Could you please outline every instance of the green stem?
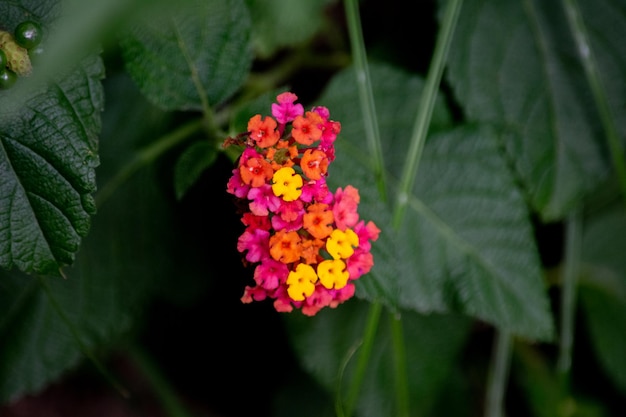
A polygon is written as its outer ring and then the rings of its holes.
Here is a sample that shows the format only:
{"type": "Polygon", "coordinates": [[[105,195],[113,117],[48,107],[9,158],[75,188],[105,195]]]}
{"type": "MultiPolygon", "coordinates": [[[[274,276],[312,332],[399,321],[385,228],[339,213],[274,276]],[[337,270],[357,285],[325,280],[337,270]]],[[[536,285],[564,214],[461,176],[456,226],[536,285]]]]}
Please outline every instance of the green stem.
{"type": "Polygon", "coordinates": [[[396,379],[395,383],[396,399],[398,410],[397,417],[409,417],[409,392],[408,383],[407,364],[405,344],[401,318],[397,315],[390,315],[394,353],[395,375],[396,379]]]}
{"type": "Polygon", "coordinates": [[[568,218],[567,223],[565,257],[562,281],[561,309],[560,313],[561,317],[559,345],[559,354],[557,364],[557,370],[564,393],[569,393],[569,378],[571,371],[572,352],[576,303],[576,293],[577,279],[579,272],[579,261],[581,252],[582,236],[582,218],[580,210],[575,210],[568,218]]]}
{"type": "Polygon", "coordinates": [[[507,383],[509,367],[512,354],[512,337],[508,332],[498,329],[494,343],[494,351],[489,372],[486,397],[485,412],[485,417],[502,417],[504,414],[504,397],[507,383]]]}
{"type": "Polygon", "coordinates": [[[181,126],[175,130],[161,137],[149,145],[138,152],[126,165],[122,167],[112,179],[108,181],[96,195],[96,203],[99,207],[126,181],[138,170],[142,167],[151,163],[168,150],[198,131],[203,127],[204,120],[198,119],[181,126]]]}
{"type": "Polygon", "coordinates": [[[626,165],[624,161],[624,151],[616,125],[614,116],[611,110],[605,87],[602,82],[597,66],[597,62],[590,43],[588,33],[584,23],[580,9],[576,0],[562,0],[570,28],[575,40],[580,59],[584,69],[586,77],[592,91],[598,113],[599,113],[611,153],[612,160],[622,192],[622,197],[626,203],[626,165]]]}
{"type": "Polygon", "coordinates": [[[378,301],[371,304],[366,324],[365,334],[362,346],[358,356],[355,373],[350,385],[346,399],[345,406],[345,416],[350,417],[354,411],[360,390],[371,355],[371,353],[381,314],[382,306],[378,301]]]}
{"type": "Polygon", "coordinates": [[[128,352],[133,361],[140,369],[143,375],[147,378],[163,407],[167,415],[171,417],[190,417],[192,416],[181,402],[176,394],[174,389],[168,382],[149,355],[136,345],[128,346],[128,352]]]}
{"type": "Polygon", "coordinates": [[[57,314],[61,320],[67,327],[82,353],[94,366],[97,370],[104,378],[122,397],[127,398],[129,397],[128,392],[104,366],[88,347],[83,340],[78,329],[70,319],[56,299],[45,278],[40,276],[39,281],[53,309],[57,314]]]}
{"type": "Polygon", "coordinates": [[[336,395],[335,407],[336,417],[346,417],[342,400],[343,400],[342,395],[343,377],[348,365],[357,351],[363,344],[363,340],[357,340],[347,353],[339,369],[336,387],[337,397],[336,395]]]}
{"type": "Polygon", "coordinates": [[[291,79],[293,75],[303,68],[311,70],[331,70],[335,71],[349,65],[351,58],[349,54],[341,52],[334,52],[330,54],[324,54],[316,53],[309,48],[300,48],[291,53],[264,72],[250,73],[240,95],[235,100],[236,104],[245,104],[267,91],[275,89],[279,86],[283,85],[291,79]]]}
{"type": "MultiPolygon", "coordinates": [[[[360,19],[358,4],[358,0],[345,0],[344,3],[352,52],[361,107],[363,115],[364,128],[370,152],[374,159],[374,173],[378,190],[382,200],[387,200],[385,173],[382,149],[376,111],[360,19]]],[[[367,367],[371,356],[371,352],[381,313],[382,305],[378,302],[371,304],[366,329],[363,345],[359,353],[355,373],[350,385],[346,401],[345,416],[350,417],[354,411],[367,367]]]]}
{"type": "Polygon", "coordinates": [[[364,43],[357,0],[346,0],[344,1],[353,58],[355,62],[355,66],[356,78],[365,127],[365,133],[368,143],[370,152],[374,159],[374,172],[379,192],[383,200],[387,199],[385,174],[383,156],[379,130],[371,82],[364,43]]]}
{"type": "Polygon", "coordinates": [[[397,198],[397,202],[393,216],[393,227],[399,228],[409,201],[409,195],[412,190],[418,170],[422,152],[430,124],[431,118],[447,56],[463,0],[449,0],[447,3],[442,24],[437,37],[433,58],[430,64],[424,88],[421,96],[417,115],[401,178],[397,198]]]}

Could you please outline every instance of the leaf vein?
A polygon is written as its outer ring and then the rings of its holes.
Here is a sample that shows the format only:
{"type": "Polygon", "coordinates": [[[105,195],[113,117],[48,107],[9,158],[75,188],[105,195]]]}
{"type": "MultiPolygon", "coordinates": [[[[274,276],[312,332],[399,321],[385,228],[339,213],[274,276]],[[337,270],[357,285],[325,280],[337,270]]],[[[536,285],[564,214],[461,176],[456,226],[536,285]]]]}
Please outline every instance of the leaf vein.
{"type": "Polygon", "coordinates": [[[440,234],[444,240],[449,242],[461,252],[465,254],[479,265],[493,278],[516,293],[515,288],[508,281],[500,279],[500,275],[495,267],[477,251],[475,247],[456,233],[456,231],[442,219],[423,202],[413,195],[409,200],[410,207],[414,209],[417,213],[429,221],[440,234]]]}

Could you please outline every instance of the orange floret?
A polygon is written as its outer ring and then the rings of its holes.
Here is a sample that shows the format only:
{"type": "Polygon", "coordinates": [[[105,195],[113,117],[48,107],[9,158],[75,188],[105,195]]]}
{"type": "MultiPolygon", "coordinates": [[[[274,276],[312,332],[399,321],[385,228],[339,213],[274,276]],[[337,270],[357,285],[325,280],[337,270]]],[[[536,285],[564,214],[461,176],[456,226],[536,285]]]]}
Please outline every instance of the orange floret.
{"type": "Polygon", "coordinates": [[[267,116],[262,120],[261,115],[257,114],[250,119],[247,127],[250,134],[250,138],[252,138],[260,148],[266,148],[275,145],[278,141],[280,137],[280,133],[276,129],[277,123],[272,117],[267,116]]]}
{"type": "Polygon", "coordinates": [[[259,187],[267,182],[272,178],[274,171],[268,162],[261,158],[250,158],[244,164],[240,166],[240,175],[244,183],[252,186],[253,187],[259,187]]]}
{"type": "Polygon", "coordinates": [[[322,151],[315,149],[307,149],[302,157],[300,165],[306,177],[311,180],[320,180],[327,172],[329,160],[326,154],[322,151]]]}
{"type": "Polygon", "coordinates": [[[306,146],[312,145],[313,143],[321,138],[323,132],[320,126],[323,122],[323,120],[320,115],[314,112],[306,112],[305,116],[297,116],[293,122],[293,128],[291,133],[296,142],[306,146]]]}
{"type": "Polygon", "coordinates": [[[305,263],[310,264],[315,264],[319,262],[323,259],[319,254],[320,249],[324,247],[325,243],[323,240],[317,239],[304,239],[301,245],[302,251],[301,256],[305,263]]]}
{"type": "Polygon", "coordinates": [[[270,238],[269,244],[270,248],[270,254],[272,258],[285,264],[294,262],[299,260],[302,252],[301,244],[301,239],[297,232],[293,231],[287,232],[282,229],[270,238]]]}
{"type": "Polygon", "coordinates": [[[334,220],[334,216],[332,210],[329,210],[327,204],[317,203],[309,206],[303,217],[303,226],[311,235],[318,239],[323,239],[330,235],[333,230],[332,224],[334,220]]]}

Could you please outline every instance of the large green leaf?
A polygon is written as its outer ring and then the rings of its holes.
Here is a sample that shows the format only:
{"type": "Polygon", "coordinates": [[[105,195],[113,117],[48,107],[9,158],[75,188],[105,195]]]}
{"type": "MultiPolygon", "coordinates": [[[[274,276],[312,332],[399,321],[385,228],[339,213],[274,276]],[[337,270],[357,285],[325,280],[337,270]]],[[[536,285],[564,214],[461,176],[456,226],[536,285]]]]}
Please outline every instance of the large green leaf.
{"type": "Polygon", "coordinates": [[[626,246],[626,213],[622,204],[617,204],[598,213],[586,221],[583,242],[583,252],[584,270],[579,289],[586,324],[599,360],[605,371],[622,391],[626,392],[626,261],[624,253],[626,246]]]}
{"type": "MultiPolygon", "coordinates": [[[[109,345],[130,329],[145,305],[145,301],[173,271],[173,252],[167,242],[174,242],[170,211],[151,172],[144,170],[110,196],[106,202],[101,201],[90,232],[83,244],[74,264],[64,270],[65,279],[34,278],[17,272],[0,274],[0,403],[40,390],[79,362],[83,356],[81,344],[92,351],[104,345],[109,345]]],[[[132,147],[145,136],[153,137],[157,128],[165,118],[162,113],[147,105],[139,93],[131,94],[133,86],[130,80],[124,81],[109,79],[107,93],[115,105],[109,106],[103,115],[105,126],[101,142],[103,166],[99,176],[99,185],[106,185],[122,163],[131,157],[132,147]],[[139,117],[146,123],[133,126],[133,117],[139,117]]]]}
{"type": "Polygon", "coordinates": [[[252,56],[249,42],[251,24],[248,10],[242,0],[216,0],[204,1],[195,0],[185,3],[180,9],[170,16],[139,21],[121,41],[122,50],[127,69],[144,94],[155,104],[166,110],[200,110],[207,106],[217,106],[227,99],[240,87],[247,76],[251,66],[252,56]]]}
{"type": "MultiPolygon", "coordinates": [[[[606,158],[603,133],[579,59],[561,2],[528,0],[516,2],[492,2],[469,0],[464,3],[449,56],[448,79],[469,120],[491,123],[506,132],[506,149],[513,164],[528,191],[533,208],[547,221],[560,219],[606,175],[609,164],[606,158]]],[[[621,79],[626,67],[626,40],[624,6],[614,1],[582,1],[591,39],[590,47],[599,55],[599,70],[607,88],[606,92],[622,127],[626,126],[621,107],[626,93],[621,79]]]]}
{"type": "MultiPolygon", "coordinates": [[[[96,189],[95,168],[98,164],[97,142],[101,127],[100,116],[104,101],[100,82],[104,74],[103,66],[98,56],[92,56],[83,60],[74,71],[31,93],[25,104],[15,111],[0,111],[0,267],[7,269],[16,268],[24,272],[54,273],[63,265],[72,263],[82,238],[87,234],[95,207],[91,194],[96,189]]],[[[12,28],[27,17],[38,20],[46,30],[57,16],[56,2],[48,2],[46,7],[38,2],[12,2],[0,1],[0,14],[3,18],[3,27],[12,28]]],[[[15,86],[28,82],[28,78],[21,78],[15,86]]],[[[0,102],[8,91],[0,92],[0,102]]],[[[42,70],[35,65],[34,72],[42,70]]]]}
{"type": "MultiPolygon", "coordinates": [[[[330,168],[329,183],[332,187],[353,184],[359,188],[361,195],[360,215],[364,219],[373,219],[382,231],[380,239],[372,245],[375,263],[372,273],[358,281],[357,295],[372,300],[381,300],[388,305],[422,312],[437,311],[461,311],[517,334],[532,338],[546,339],[552,336],[552,322],[537,251],[525,202],[508,168],[500,146],[502,138],[491,129],[468,126],[432,133],[425,146],[416,182],[403,225],[396,233],[390,225],[390,209],[381,201],[372,178],[371,159],[364,144],[362,116],[353,104],[358,101],[353,71],[349,71],[334,78],[319,103],[329,107],[333,118],[342,122],[342,133],[337,142],[337,159],[330,168]]],[[[393,191],[409,142],[411,124],[417,108],[421,85],[418,79],[373,66],[371,71],[379,117],[385,159],[389,173],[389,190],[393,191]]],[[[435,113],[433,129],[444,127],[445,113],[435,113]]]]}
{"type": "MultiPolygon", "coordinates": [[[[361,345],[369,304],[361,301],[352,301],[332,310],[324,310],[312,318],[297,314],[286,317],[290,337],[304,369],[311,373],[329,392],[337,394],[337,387],[341,388],[341,400],[345,401],[350,384],[354,377],[355,365],[361,345]],[[347,367],[342,368],[347,360],[347,367]]],[[[411,415],[428,415],[449,375],[454,367],[467,338],[471,322],[466,318],[458,316],[438,315],[425,316],[411,312],[403,311],[401,318],[406,356],[409,387],[411,415]]],[[[398,414],[395,403],[397,388],[394,383],[394,361],[395,355],[390,326],[391,316],[385,311],[380,321],[357,407],[357,414],[361,417],[393,416],[398,414]]]]}

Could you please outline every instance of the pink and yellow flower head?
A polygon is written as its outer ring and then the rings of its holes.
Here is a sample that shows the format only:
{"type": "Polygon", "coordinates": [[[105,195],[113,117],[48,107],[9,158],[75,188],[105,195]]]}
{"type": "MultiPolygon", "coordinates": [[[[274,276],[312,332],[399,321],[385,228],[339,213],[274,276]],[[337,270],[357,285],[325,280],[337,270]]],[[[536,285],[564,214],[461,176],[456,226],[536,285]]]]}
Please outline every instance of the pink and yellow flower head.
{"type": "Polygon", "coordinates": [[[241,301],[245,303],[273,299],[275,309],[280,312],[291,312],[295,307],[311,317],[324,307],[335,308],[355,294],[354,281],[371,270],[374,263],[370,244],[377,239],[380,231],[374,223],[361,221],[358,214],[359,191],[350,184],[331,193],[326,183],[330,163],[335,159],[334,143],[341,129],[341,124],[330,119],[330,110],[319,105],[306,112],[294,93],[286,92],[277,96],[277,102],[271,105],[272,116],[254,115],[248,122],[248,131],[235,139],[227,138],[224,146],[235,143],[246,146],[225,189],[243,203],[242,223],[246,226],[238,241],[237,248],[245,262],[254,265],[254,286],[246,286],[241,301]]]}

